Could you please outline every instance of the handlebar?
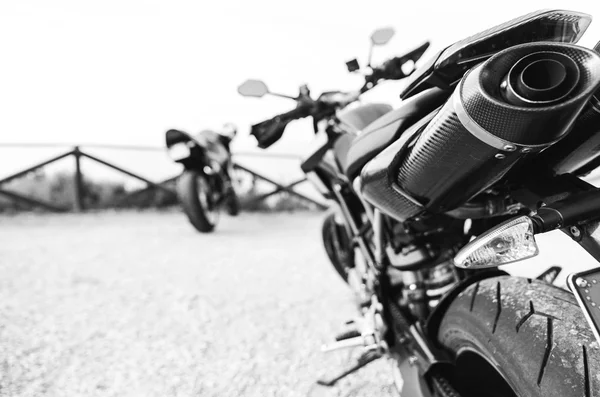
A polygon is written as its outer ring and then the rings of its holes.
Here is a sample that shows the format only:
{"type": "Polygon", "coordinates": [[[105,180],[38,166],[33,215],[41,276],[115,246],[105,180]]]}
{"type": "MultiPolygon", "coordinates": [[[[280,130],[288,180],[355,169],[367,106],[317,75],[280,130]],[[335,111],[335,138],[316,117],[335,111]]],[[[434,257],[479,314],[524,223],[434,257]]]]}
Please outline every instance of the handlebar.
{"type": "Polygon", "coordinates": [[[305,107],[300,106],[292,110],[275,116],[252,126],[252,130],[259,129],[268,129],[276,127],[283,126],[287,125],[289,122],[306,117],[310,115],[305,107]]]}
{"type": "Polygon", "coordinates": [[[306,117],[310,115],[310,105],[302,103],[297,107],[290,111],[286,112],[274,117],[273,119],[279,119],[282,121],[290,121],[306,117]]]}
{"type": "Polygon", "coordinates": [[[358,91],[346,93],[340,92],[323,93],[316,101],[311,98],[308,88],[304,86],[296,100],[298,104],[296,108],[252,126],[251,135],[255,136],[259,142],[259,147],[265,148],[269,146],[281,137],[285,128],[290,121],[312,116],[315,129],[318,121],[334,115],[336,111],[357,100],[362,94],[376,86],[381,80],[400,80],[411,74],[415,68],[407,73],[402,69],[405,64],[411,60],[414,64],[422,56],[429,46],[429,41],[402,55],[388,60],[378,67],[372,67],[372,74],[365,76],[365,84],[358,91]]]}
{"type": "Polygon", "coordinates": [[[400,56],[389,59],[379,67],[372,68],[373,72],[370,76],[367,76],[365,85],[376,85],[381,80],[400,80],[410,75],[415,70],[414,65],[423,55],[430,45],[430,42],[424,42],[422,45],[400,56]],[[413,63],[413,69],[407,73],[402,70],[404,65],[412,61],[413,63]]]}
{"type": "Polygon", "coordinates": [[[251,128],[251,134],[258,140],[259,147],[264,148],[268,147],[281,138],[286,127],[291,121],[303,118],[311,115],[310,108],[311,108],[310,104],[301,102],[297,108],[254,125],[251,128]]]}

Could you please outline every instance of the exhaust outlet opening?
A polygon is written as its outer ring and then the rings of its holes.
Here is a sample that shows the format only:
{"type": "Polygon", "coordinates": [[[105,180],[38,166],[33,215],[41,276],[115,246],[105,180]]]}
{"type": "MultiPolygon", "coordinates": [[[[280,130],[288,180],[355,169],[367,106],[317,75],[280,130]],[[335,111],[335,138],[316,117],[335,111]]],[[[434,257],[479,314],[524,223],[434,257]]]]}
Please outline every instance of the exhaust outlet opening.
{"type": "Polygon", "coordinates": [[[567,71],[565,66],[561,63],[555,60],[549,59],[544,59],[535,61],[525,67],[525,68],[521,74],[520,82],[522,83],[522,88],[532,91],[548,91],[556,88],[563,83],[567,76],[567,71]]]}
{"type": "Polygon", "coordinates": [[[525,56],[515,63],[504,80],[501,87],[508,102],[515,105],[546,105],[563,99],[576,88],[579,78],[579,69],[576,63],[569,57],[563,54],[554,52],[537,52],[525,56]]]}

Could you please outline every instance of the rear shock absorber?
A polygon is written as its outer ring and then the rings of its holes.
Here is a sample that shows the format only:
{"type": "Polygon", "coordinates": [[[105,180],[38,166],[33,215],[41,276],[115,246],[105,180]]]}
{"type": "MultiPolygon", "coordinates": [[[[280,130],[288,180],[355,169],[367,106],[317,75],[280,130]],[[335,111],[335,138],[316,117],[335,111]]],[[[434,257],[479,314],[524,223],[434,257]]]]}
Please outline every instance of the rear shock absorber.
{"type": "Polygon", "coordinates": [[[424,282],[425,286],[429,309],[435,307],[443,295],[451,289],[458,280],[455,267],[451,261],[446,261],[439,264],[434,267],[427,269],[427,277],[424,282]]]}
{"type": "Polygon", "coordinates": [[[403,293],[404,299],[408,304],[408,308],[413,315],[418,318],[426,318],[428,314],[427,298],[423,274],[422,271],[402,271],[402,280],[405,287],[403,293]]]}

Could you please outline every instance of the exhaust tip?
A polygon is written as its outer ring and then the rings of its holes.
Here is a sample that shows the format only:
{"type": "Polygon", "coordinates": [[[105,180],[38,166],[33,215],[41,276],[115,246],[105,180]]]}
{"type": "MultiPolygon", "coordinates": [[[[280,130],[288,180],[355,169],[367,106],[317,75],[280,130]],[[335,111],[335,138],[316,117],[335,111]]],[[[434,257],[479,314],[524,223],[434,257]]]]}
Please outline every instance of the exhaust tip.
{"type": "Polygon", "coordinates": [[[567,70],[565,66],[558,61],[550,59],[542,59],[531,63],[524,68],[518,81],[517,90],[525,97],[532,100],[544,100],[544,95],[546,97],[559,87],[566,80],[567,74],[567,70]]]}
{"type": "Polygon", "coordinates": [[[502,83],[501,87],[508,102],[515,105],[545,105],[562,100],[575,89],[579,80],[579,69],[576,63],[569,57],[563,54],[554,52],[537,52],[521,58],[511,69],[502,83]]]}

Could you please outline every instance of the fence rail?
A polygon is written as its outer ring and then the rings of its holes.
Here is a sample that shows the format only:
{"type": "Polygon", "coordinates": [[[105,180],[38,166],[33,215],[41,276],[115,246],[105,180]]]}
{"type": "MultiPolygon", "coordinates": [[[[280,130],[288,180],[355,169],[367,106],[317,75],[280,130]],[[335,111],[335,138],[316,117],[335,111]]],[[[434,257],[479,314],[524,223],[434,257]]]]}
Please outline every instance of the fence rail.
{"type": "MultiPolygon", "coordinates": [[[[2,186],[10,182],[16,180],[56,162],[69,157],[73,157],[75,170],[73,176],[74,210],[78,212],[85,211],[84,193],[85,181],[81,166],[81,158],[86,159],[145,183],[146,187],[129,193],[120,199],[118,204],[126,201],[130,198],[154,190],[160,190],[169,194],[176,195],[175,191],[166,185],[176,180],[178,176],[174,176],[162,181],[155,182],[135,173],[96,156],[90,154],[82,149],[101,149],[162,152],[165,148],[137,145],[81,144],[43,143],[0,143],[0,148],[19,148],[23,149],[44,148],[69,148],[69,150],[0,179],[0,195],[12,201],[25,204],[54,212],[66,212],[72,209],[50,203],[12,191],[6,189],[2,186]]],[[[295,190],[296,186],[306,181],[306,177],[287,184],[275,180],[236,162],[235,157],[239,156],[268,158],[291,159],[299,160],[299,156],[291,154],[259,153],[254,152],[233,152],[234,162],[234,167],[250,174],[254,177],[273,185],[273,189],[249,200],[246,204],[258,202],[281,192],[285,192],[313,204],[323,210],[327,206],[322,202],[313,199],[295,190]]]]}

